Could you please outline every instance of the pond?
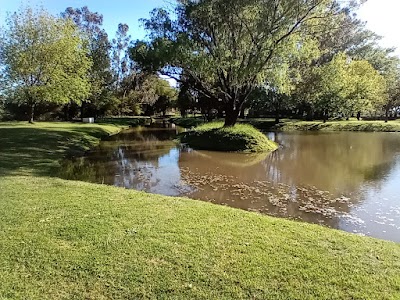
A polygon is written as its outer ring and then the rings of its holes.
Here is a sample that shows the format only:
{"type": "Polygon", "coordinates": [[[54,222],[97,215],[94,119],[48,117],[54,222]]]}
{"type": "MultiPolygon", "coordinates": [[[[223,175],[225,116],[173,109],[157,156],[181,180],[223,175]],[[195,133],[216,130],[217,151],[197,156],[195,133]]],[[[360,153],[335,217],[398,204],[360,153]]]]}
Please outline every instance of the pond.
{"type": "Polygon", "coordinates": [[[355,233],[400,242],[400,133],[372,133],[350,132],[324,133],[320,132],[308,133],[267,133],[268,137],[282,145],[280,149],[272,153],[260,155],[198,151],[177,144],[174,140],[181,129],[165,122],[164,126],[142,127],[127,130],[104,141],[84,157],[64,161],[60,177],[111,185],[171,196],[183,196],[275,216],[301,220],[355,233]]]}

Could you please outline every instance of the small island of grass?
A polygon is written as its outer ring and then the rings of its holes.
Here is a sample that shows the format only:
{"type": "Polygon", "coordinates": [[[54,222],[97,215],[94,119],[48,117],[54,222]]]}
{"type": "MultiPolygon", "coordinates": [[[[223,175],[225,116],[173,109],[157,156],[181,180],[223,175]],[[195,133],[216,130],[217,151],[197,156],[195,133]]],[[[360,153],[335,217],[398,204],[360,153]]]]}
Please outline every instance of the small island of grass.
{"type": "Polygon", "coordinates": [[[223,127],[223,122],[214,122],[201,125],[188,132],[181,135],[180,139],[182,143],[185,143],[194,148],[202,150],[225,151],[252,152],[268,152],[276,150],[278,146],[276,143],[270,140],[261,132],[252,126],[247,124],[237,124],[231,127],[223,127]]]}

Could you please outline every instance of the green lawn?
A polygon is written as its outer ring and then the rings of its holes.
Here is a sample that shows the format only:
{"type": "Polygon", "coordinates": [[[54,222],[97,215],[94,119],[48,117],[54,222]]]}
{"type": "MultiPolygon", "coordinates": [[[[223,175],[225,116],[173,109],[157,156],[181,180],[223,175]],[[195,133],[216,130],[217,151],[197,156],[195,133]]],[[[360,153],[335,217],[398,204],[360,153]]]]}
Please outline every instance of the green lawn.
{"type": "Polygon", "coordinates": [[[46,123],[38,122],[33,125],[22,122],[4,122],[0,124],[0,175],[14,174],[23,175],[53,175],[57,173],[59,166],[59,160],[66,155],[79,155],[83,152],[98,144],[100,138],[110,134],[114,134],[120,131],[122,128],[114,125],[105,125],[73,123],[46,123]]]}
{"type": "Polygon", "coordinates": [[[300,130],[301,131],[354,131],[377,132],[400,132],[400,120],[390,121],[386,123],[383,121],[359,121],[355,120],[343,121],[329,121],[325,123],[316,121],[296,121],[286,120],[281,123],[275,126],[275,129],[286,131],[300,130]]]}
{"type": "Polygon", "coordinates": [[[115,126],[43,123],[32,125],[20,123],[0,124],[0,167],[2,171],[0,179],[0,299],[400,299],[400,245],[393,243],[358,236],[314,225],[273,218],[197,201],[180,198],[172,198],[100,185],[62,180],[54,177],[59,161],[72,145],[81,150],[96,143],[100,135],[118,131],[115,126]]]}

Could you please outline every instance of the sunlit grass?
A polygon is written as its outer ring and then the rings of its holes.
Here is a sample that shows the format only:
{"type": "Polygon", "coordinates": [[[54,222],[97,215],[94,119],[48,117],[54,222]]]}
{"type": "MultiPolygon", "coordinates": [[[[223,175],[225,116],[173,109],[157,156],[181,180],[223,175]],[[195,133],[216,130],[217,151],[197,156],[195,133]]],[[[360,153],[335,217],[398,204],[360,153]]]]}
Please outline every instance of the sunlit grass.
{"type": "MultiPolygon", "coordinates": [[[[328,121],[324,123],[321,121],[306,121],[287,119],[281,119],[279,124],[276,124],[274,119],[268,118],[251,118],[247,119],[239,119],[238,122],[241,123],[249,124],[261,130],[299,131],[355,131],[378,132],[400,132],[400,120],[390,121],[386,123],[383,121],[357,121],[357,119],[351,119],[347,121],[342,120],[338,121],[328,121]]],[[[173,122],[182,127],[189,128],[204,124],[203,118],[192,118],[177,118],[173,119],[173,122]]]]}
{"type": "Polygon", "coordinates": [[[67,155],[81,155],[84,151],[88,150],[99,142],[101,137],[119,132],[121,128],[114,125],[106,125],[71,123],[60,123],[38,122],[34,124],[30,124],[26,122],[5,122],[0,124],[0,174],[18,174],[53,175],[57,172],[60,165],[60,159],[67,155]]]}
{"type": "Polygon", "coordinates": [[[358,236],[314,225],[274,218],[193,200],[155,195],[108,186],[59,179],[51,176],[58,168],[60,159],[72,149],[84,149],[97,143],[100,136],[118,131],[119,127],[60,123],[38,123],[32,126],[24,123],[0,124],[0,264],[0,299],[400,299],[400,245],[393,243],[358,236]]]}
{"type": "Polygon", "coordinates": [[[199,126],[181,136],[181,141],[188,144],[192,147],[198,149],[222,151],[232,151],[255,152],[267,152],[276,150],[278,146],[267,138],[264,134],[252,126],[247,124],[237,124],[232,127],[223,127],[223,122],[215,122],[211,123],[207,123],[199,126]]]}

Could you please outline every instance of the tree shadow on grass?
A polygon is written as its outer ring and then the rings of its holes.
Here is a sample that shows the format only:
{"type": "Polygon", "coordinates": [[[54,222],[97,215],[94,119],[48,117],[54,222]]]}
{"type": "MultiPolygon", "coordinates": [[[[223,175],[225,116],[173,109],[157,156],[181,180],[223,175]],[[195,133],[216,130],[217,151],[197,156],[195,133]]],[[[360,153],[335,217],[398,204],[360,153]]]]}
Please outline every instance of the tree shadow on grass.
{"type": "Polygon", "coordinates": [[[101,127],[84,127],[77,125],[68,125],[67,127],[57,126],[36,127],[8,125],[3,127],[0,126],[0,176],[15,175],[58,176],[60,166],[59,162],[68,155],[77,155],[82,154],[97,142],[99,138],[103,137],[107,133],[101,127]]]}

